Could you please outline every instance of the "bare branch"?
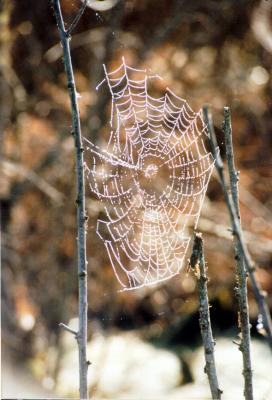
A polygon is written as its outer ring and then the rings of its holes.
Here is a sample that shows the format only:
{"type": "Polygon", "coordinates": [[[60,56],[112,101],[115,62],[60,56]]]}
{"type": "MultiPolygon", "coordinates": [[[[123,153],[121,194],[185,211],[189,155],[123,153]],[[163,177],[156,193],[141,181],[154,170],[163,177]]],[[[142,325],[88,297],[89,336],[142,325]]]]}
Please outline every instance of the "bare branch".
{"type": "Polygon", "coordinates": [[[205,355],[205,359],[206,363],[205,368],[205,372],[208,377],[211,392],[213,400],[220,400],[223,392],[219,389],[214,354],[214,342],[212,332],[210,317],[207,284],[206,266],[204,257],[202,233],[195,233],[192,254],[190,260],[190,266],[194,271],[197,278],[199,305],[199,312],[200,316],[199,320],[205,355]]]}
{"type": "MultiPolygon", "coordinates": [[[[249,313],[247,296],[247,276],[242,249],[236,235],[234,235],[234,246],[237,269],[237,279],[238,283],[237,294],[239,305],[239,315],[241,334],[241,344],[239,348],[242,352],[243,356],[243,373],[245,382],[244,389],[244,394],[246,399],[253,399],[253,391],[252,376],[251,359],[250,336],[250,330],[249,313]]],[[[223,127],[226,149],[226,155],[228,167],[231,194],[236,213],[237,219],[241,228],[240,218],[238,185],[239,175],[235,168],[233,152],[231,118],[229,108],[225,107],[224,110],[224,122],[223,127]]]]}
{"type": "Polygon", "coordinates": [[[62,13],[59,0],[51,0],[53,7],[60,36],[63,53],[63,59],[65,71],[67,79],[67,85],[71,104],[72,122],[72,133],[74,138],[76,162],[77,206],[77,241],[78,263],[79,308],[79,330],[77,336],[79,355],[79,377],[80,399],[88,400],[88,394],[87,373],[89,364],[87,360],[87,311],[88,307],[87,298],[87,271],[86,248],[86,220],[87,222],[85,207],[84,164],[79,110],[77,98],[77,93],[75,83],[70,50],[69,38],[65,29],[62,13]]]}
{"type": "Polygon", "coordinates": [[[255,267],[253,262],[249,254],[240,228],[240,224],[236,214],[236,212],[231,195],[229,194],[223,171],[223,163],[220,154],[216,152],[217,144],[216,136],[215,135],[212,120],[208,113],[208,107],[203,107],[204,118],[209,131],[211,148],[213,154],[215,158],[215,164],[224,195],[225,201],[230,215],[233,233],[234,233],[239,243],[240,249],[245,265],[246,270],[249,276],[253,292],[261,315],[262,315],[263,323],[269,345],[272,350],[272,325],[270,313],[266,301],[266,293],[262,289],[256,278],[254,273],[255,267]]]}

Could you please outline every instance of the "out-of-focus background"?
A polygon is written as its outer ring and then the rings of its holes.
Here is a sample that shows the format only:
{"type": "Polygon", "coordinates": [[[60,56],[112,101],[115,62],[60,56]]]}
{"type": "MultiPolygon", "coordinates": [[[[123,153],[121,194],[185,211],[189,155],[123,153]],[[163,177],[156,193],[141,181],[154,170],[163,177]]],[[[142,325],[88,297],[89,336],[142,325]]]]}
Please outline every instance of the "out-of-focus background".
{"type": "MultiPolygon", "coordinates": [[[[2,251],[2,397],[77,397],[77,350],[74,338],[58,328],[59,321],[77,327],[77,303],[75,189],[75,166],[73,140],[70,132],[71,118],[58,34],[49,1],[4,1],[0,5],[1,76],[0,91],[1,172],[0,177],[2,251]]],[[[224,105],[230,106],[232,113],[234,147],[237,167],[240,171],[240,201],[242,221],[249,250],[257,265],[256,276],[266,292],[271,309],[272,213],[272,100],[271,96],[272,28],[272,1],[220,0],[196,1],[170,0],[120,0],[108,11],[98,12],[88,7],[71,39],[71,46],[84,136],[97,143],[101,134],[107,133],[110,110],[108,95],[102,91],[97,94],[95,87],[103,78],[103,62],[111,69],[118,67],[122,55],[134,68],[148,68],[163,78],[176,94],[186,99],[195,111],[208,103],[213,113],[219,144],[224,158],[224,145],[221,129],[224,105]]],[[[96,221],[100,211],[94,196],[87,189],[89,286],[89,326],[90,392],[94,398],[159,399],[204,399],[208,395],[198,322],[198,307],[195,276],[185,271],[161,285],[130,292],[120,292],[102,242],[95,232],[96,221]]],[[[237,339],[237,302],[234,294],[235,272],[230,224],[219,183],[214,172],[210,183],[198,227],[204,236],[206,259],[208,266],[212,324],[217,341],[216,352],[220,381],[227,398],[242,399],[241,355],[232,341],[237,339]]],[[[249,299],[253,341],[253,364],[256,398],[268,399],[271,394],[271,355],[258,326],[258,309],[249,286],[249,299]]],[[[62,5],[67,25],[72,21],[80,6],[80,1],[62,0],[62,5]]]]}

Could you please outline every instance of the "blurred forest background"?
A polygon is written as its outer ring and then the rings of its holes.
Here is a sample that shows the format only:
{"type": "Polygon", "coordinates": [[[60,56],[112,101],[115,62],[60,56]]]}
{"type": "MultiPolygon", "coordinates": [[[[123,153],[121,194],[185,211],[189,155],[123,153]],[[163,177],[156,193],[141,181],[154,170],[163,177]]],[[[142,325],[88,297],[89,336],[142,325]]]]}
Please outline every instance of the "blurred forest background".
{"type": "MultiPolygon", "coordinates": [[[[70,133],[70,107],[62,61],[58,33],[49,0],[4,1],[0,4],[0,66],[1,70],[0,91],[1,172],[0,179],[2,245],[2,343],[7,358],[17,365],[26,364],[46,390],[75,397],[76,389],[67,389],[62,377],[67,346],[76,346],[58,327],[59,321],[72,324],[77,315],[76,224],[75,211],[75,167],[73,139],[70,133]]],[[[109,98],[101,89],[98,97],[95,87],[103,78],[103,62],[111,69],[117,67],[124,55],[128,64],[136,68],[149,68],[164,79],[177,95],[186,98],[195,112],[208,102],[213,113],[219,143],[224,157],[224,147],[221,127],[224,105],[230,106],[233,120],[233,136],[237,167],[240,171],[240,198],[242,221],[249,250],[258,267],[256,274],[272,305],[272,184],[272,99],[271,95],[272,27],[272,1],[222,0],[193,1],[177,0],[121,0],[110,10],[99,14],[88,7],[72,37],[71,47],[80,107],[83,135],[93,141],[99,142],[99,136],[108,132],[109,98]]],[[[95,232],[96,220],[101,211],[100,205],[87,188],[89,287],[89,340],[110,337],[127,337],[132,348],[135,340],[152,343],[159,348],[168,349],[179,358],[181,364],[179,385],[192,382],[194,378],[190,365],[191,353],[201,342],[198,324],[198,308],[195,277],[185,272],[159,286],[131,292],[118,293],[119,289],[102,242],[95,232]]],[[[198,228],[204,234],[206,258],[208,266],[212,323],[216,337],[229,336],[234,339],[237,334],[237,303],[234,295],[235,269],[229,219],[215,172],[208,189],[198,228]]],[[[249,288],[250,313],[253,336],[260,341],[264,339],[256,328],[258,320],[258,309],[249,288]]],[[[66,24],[72,21],[80,6],[80,1],[62,0],[66,24]]],[[[94,362],[90,368],[94,380],[93,393],[99,392],[99,373],[94,362]]],[[[73,374],[77,380],[76,366],[70,365],[73,374]]]]}

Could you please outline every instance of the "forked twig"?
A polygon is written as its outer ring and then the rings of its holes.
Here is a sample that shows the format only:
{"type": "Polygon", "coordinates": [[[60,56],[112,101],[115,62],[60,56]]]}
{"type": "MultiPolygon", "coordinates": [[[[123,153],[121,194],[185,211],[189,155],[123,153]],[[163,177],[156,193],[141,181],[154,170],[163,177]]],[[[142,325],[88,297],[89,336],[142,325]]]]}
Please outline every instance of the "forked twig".
{"type": "Polygon", "coordinates": [[[214,342],[212,332],[210,317],[207,284],[206,266],[205,263],[203,245],[203,241],[201,233],[195,233],[192,254],[190,260],[190,267],[194,270],[197,280],[199,303],[199,312],[200,316],[199,320],[205,355],[205,359],[206,363],[205,368],[205,372],[207,375],[213,400],[220,400],[222,392],[219,388],[214,355],[214,342]]]}
{"type": "MultiPolygon", "coordinates": [[[[262,319],[263,325],[268,343],[272,350],[272,325],[271,318],[268,306],[266,302],[266,292],[264,292],[256,278],[254,271],[255,271],[255,266],[248,252],[240,227],[240,223],[236,213],[236,209],[232,197],[228,191],[228,189],[223,170],[223,163],[220,154],[216,152],[217,146],[217,142],[211,117],[208,114],[208,107],[203,107],[204,118],[209,131],[211,148],[213,154],[215,158],[215,164],[224,195],[225,201],[230,215],[233,232],[239,243],[241,256],[243,256],[243,260],[245,264],[246,270],[249,276],[252,288],[262,319]]],[[[227,127],[231,120],[226,119],[224,125],[224,130],[229,129],[227,127]]],[[[233,152],[231,149],[232,157],[233,159],[233,152]]]]}
{"type": "Polygon", "coordinates": [[[73,31],[76,27],[84,12],[87,6],[88,0],[84,0],[83,4],[82,4],[80,9],[72,22],[69,28],[66,29],[66,35],[69,36],[70,36],[73,31]]]}
{"type": "MultiPolygon", "coordinates": [[[[66,76],[69,95],[71,104],[72,122],[72,133],[74,137],[76,160],[77,194],[77,240],[78,262],[78,276],[79,298],[79,329],[76,335],[79,353],[79,376],[80,398],[82,400],[88,399],[87,373],[89,363],[87,360],[87,311],[88,307],[87,298],[87,271],[86,248],[86,226],[87,218],[85,208],[84,164],[79,109],[77,99],[77,93],[75,83],[70,50],[69,35],[65,29],[62,13],[60,5],[60,0],[51,0],[56,20],[60,35],[61,43],[63,51],[63,59],[66,76]]],[[[74,27],[80,19],[76,18],[70,29],[74,27]]]]}

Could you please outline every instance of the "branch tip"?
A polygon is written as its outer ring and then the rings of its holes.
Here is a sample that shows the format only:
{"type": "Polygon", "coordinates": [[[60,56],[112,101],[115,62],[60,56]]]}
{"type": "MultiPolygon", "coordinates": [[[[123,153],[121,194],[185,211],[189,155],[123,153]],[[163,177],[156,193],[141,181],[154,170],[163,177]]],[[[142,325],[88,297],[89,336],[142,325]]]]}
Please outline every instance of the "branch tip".
{"type": "Polygon", "coordinates": [[[63,323],[59,323],[59,327],[62,328],[68,332],[72,334],[77,338],[78,334],[78,332],[69,327],[65,324],[63,323]]]}

